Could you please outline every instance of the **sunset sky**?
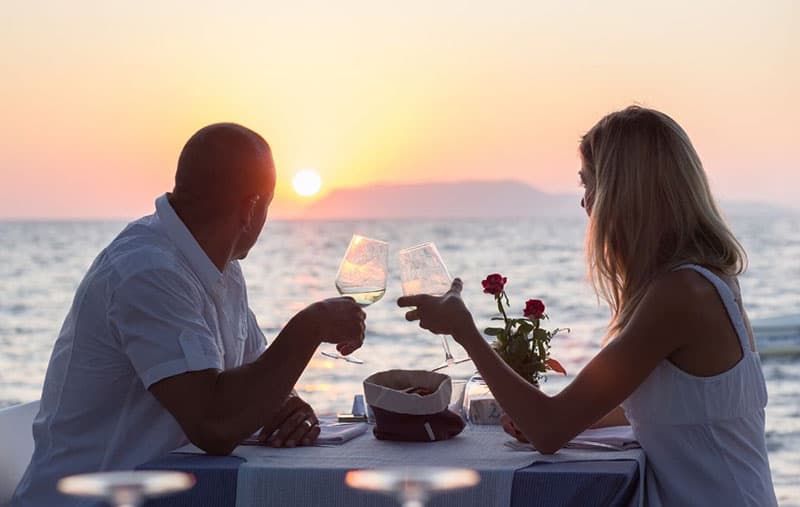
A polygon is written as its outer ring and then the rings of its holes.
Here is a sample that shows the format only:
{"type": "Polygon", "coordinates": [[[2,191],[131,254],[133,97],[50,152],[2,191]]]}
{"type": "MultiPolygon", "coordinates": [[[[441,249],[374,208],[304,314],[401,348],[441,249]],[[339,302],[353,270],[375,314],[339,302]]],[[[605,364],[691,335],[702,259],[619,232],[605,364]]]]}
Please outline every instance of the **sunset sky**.
{"type": "Polygon", "coordinates": [[[685,127],[702,157],[718,196],[800,207],[800,98],[800,3],[792,0],[742,2],[677,0],[658,6],[636,0],[620,2],[445,1],[283,2],[192,2],[6,2],[0,14],[0,218],[130,218],[151,212],[154,198],[171,188],[177,156],[185,140],[203,124],[230,120],[254,128],[271,143],[280,175],[273,216],[294,216],[306,204],[332,190],[372,183],[517,179],[549,192],[577,192],[577,140],[603,114],[635,102],[665,111],[685,127]],[[310,198],[293,192],[291,178],[303,168],[314,168],[322,178],[322,192],[310,198]]]}

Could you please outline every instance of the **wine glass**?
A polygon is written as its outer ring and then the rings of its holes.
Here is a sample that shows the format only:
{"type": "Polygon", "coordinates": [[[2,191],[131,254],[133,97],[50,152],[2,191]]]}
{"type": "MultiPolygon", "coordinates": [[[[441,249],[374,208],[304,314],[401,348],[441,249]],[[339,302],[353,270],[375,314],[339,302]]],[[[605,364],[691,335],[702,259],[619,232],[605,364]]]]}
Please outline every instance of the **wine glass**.
{"type": "Polygon", "coordinates": [[[467,469],[436,467],[415,467],[413,468],[389,468],[373,470],[360,470],[348,471],[345,477],[345,482],[350,488],[393,494],[400,501],[403,507],[422,507],[433,493],[475,486],[480,480],[478,473],[473,470],[467,469]]]}
{"type": "Polygon", "coordinates": [[[190,489],[195,485],[195,476],[183,472],[171,471],[112,471],[69,476],[61,479],[57,483],[57,490],[64,494],[75,496],[103,499],[115,507],[141,507],[146,499],[175,493],[190,489]]]}
{"type": "MultiPolygon", "coordinates": [[[[428,294],[437,296],[446,293],[450,288],[452,279],[434,243],[428,242],[404,249],[399,252],[402,290],[405,296],[421,294],[428,294]]],[[[446,361],[432,370],[437,371],[470,360],[469,358],[455,360],[452,355],[447,337],[443,334],[441,337],[446,361]]]]}
{"type": "MultiPolygon", "coordinates": [[[[352,297],[356,303],[363,307],[369,306],[382,298],[385,293],[388,268],[388,242],[369,238],[356,234],[352,238],[339,267],[335,283],[336,288],[341,295],[352,297]]],[[[329,358],[340,359],[357,364],[363,364],[362,360],[352,356],[344,356],[336,352],[323,351],[322,354],[329,358]]]]}

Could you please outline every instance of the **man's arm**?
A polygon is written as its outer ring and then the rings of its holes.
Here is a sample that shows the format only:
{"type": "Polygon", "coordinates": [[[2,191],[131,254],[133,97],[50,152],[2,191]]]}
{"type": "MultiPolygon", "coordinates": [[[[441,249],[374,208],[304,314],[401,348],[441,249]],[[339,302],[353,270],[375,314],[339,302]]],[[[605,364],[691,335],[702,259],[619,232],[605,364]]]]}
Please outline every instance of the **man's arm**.
{"type": "Polygon", "coordinates": [[[228,370],[209,369],[184,373],[163,379],[150,387],[150,391],[178,421],[190,441],[210,454],[229,454],[239,442],[273,420],[281,409],[294,385],[321,341],[339,344],[340,350],[353,351],[363,343],[364,313],[350,298],[334,298],[311,305],[293,317],[263,354],[252,363],[228,370]]]}

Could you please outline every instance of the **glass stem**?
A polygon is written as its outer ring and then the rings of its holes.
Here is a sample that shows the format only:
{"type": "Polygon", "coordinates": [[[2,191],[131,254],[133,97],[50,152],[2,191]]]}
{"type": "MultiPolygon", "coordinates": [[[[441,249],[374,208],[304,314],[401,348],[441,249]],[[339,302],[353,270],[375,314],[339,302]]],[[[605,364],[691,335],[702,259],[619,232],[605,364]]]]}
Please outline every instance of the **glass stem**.
{"type": "Polygon", "coordinates": [[[110,503],[116,507],[141,507],[144,502],[144,496],[141,490],[134,487],[120,487],[113,490],[112,489],[110,503]]]}
{"type": "Polygon", "coordinates": [[[445,353],[445,361],[448,365],[452,365],[454,361],[452,354],[450,350],[448,341],[446,336],[442,335],[441,337],[442,341],[442,345],[445,353]]]}

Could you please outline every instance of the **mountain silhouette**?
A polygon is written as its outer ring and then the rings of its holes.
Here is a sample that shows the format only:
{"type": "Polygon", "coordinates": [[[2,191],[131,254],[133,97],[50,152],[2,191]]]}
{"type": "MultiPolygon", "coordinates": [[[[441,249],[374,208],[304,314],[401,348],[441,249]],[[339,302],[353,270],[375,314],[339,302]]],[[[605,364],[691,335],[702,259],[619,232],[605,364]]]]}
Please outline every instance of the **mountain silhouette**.
{"type": "MultiPolygon", "coordinates": [[[[303,209],[294,218],[332,220],[363,219],[401,219],[496,218],[581,217],[584,212],[580,207],[580,196],[578,192],[571,194],[555,194],[544,192],[522,182],[510,180],[498,181],[476,181],[405,184],[379,184],[335,190],[303,209]]],[[[766,202],[724,199],[719,203],[725,214],[732,217],[782,215],[788,213],[797,214],[797,210],[793,210],[766,202]]]]}
{"type": "Polygon", "coordinates": [[[470,181],[462,182],[412,184],[380,184],[335,190],[309,206],[302,213],[303,218],[326,219],[349,219],[358,218],[381,219],[406,218],[486,218],[578,215],[583,212],[579,205],[580,197],[576,194],[553,194],[542,192],[527,184],[516,181],[470,181]]]}

